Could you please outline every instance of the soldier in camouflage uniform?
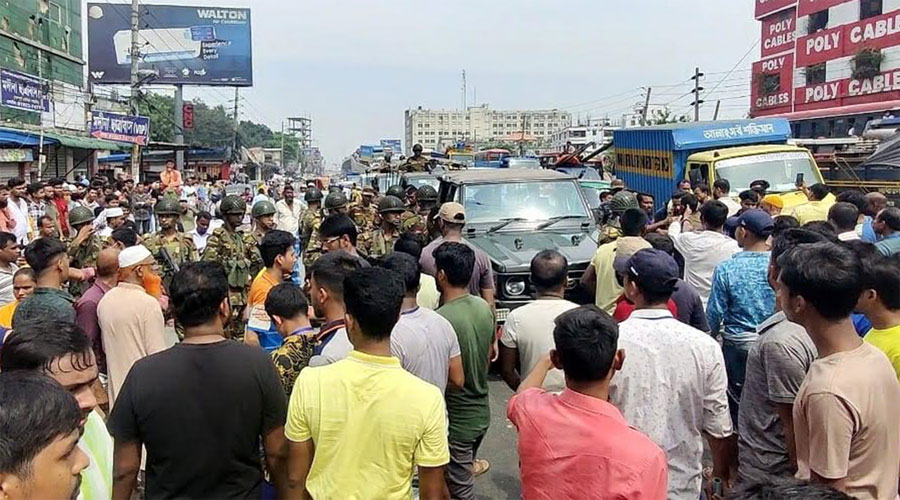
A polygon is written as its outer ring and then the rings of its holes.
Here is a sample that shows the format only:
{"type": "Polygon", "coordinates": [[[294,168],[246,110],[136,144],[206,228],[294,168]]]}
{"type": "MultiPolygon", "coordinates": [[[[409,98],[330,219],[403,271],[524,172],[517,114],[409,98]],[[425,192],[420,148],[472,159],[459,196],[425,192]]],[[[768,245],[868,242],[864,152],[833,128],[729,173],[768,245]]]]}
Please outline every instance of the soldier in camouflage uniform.
{"type": "Polygon", "coordinates": [[[375,258],[387,255],[393,252],[394,243],[399,239],[400,233],[400,215],[405,209],[402,201],[394,196],[388,195],[379,200],[379,212],[382,222],[379,228],[372,236],[371,241],[367,241],[365,253],[371,258],[375,258]]]}
{"type": "Polygon", "coordinates": [[[321,191],[314,187],[310,187],[306,193],[304,199],[308,206],[301,220],[299,232],[300,244],[303,251],[303,263],[308,268],[318,257],[322,253],[321,244],[318,237],[318,229],[322,219],[322,214],[320,208],[323,197],[321,191]]]}
{"type": "Polygon", "coordinates": [[[233,339],[242,339],[244,331],[243,316],[247,303],[247,297],[252,276],[250,270],[255,267],[262,268],[262,259],[257,246],[248,244],[244,234],[237,230],[246,211],[246,203],[239,195],[229,195],[224,197],[220,205],[220,211],[224,221],[223,226],[215,229],[209,237],[201,259],[205,261],[219,262],[224,266],[229,284],[229,296],[233,315],[227,329],[233,339]]]}
{"type": "MultiPolygon", "coordinates": [[[[70,267],[78,269],[95,268],[99,253],[106,246],[104,241],[93,228],[94,214],[88,207],[77,206],[69,213],[68,222],[75,236],[68,245],[68,254],[70,261],[70,267]]],[[[80,281],[76,282],[70,282],[69,287],[70,294],[77,297],[84,293],[92,284],[88,282],[80,281]]]]}
{"type": "Polygon", "coordinates": [[[177,230],[177,223],[181,213],[181,208],[178,201],[170,197],[162,197],[154,207],[154,213],[156,214],[160,230],[146,238],[143,243],[153,255],[160,267],[164,287],[167,292],[176,271],[176,265],[179,269],[185,264],[197,261],[198,257],[195,245],[191,237],[177,230]]]}
{"type": "Polygon", "coordinates": [[[600,241],[600,245],[614,241],[622,235],[619,218],[627,210],[633,208],[640,208],[635,194],[629,191],[622,190],[615,194],[609,202],[609,207],[612,214],[610,218],[601,230],[600,241]]]}
{"type": "Polygon", "coordinates": [[[349,202],[341,190],[336,190],[329,193],[324,202],[324,207],[325,215],[341,214],[348,215],[349,211],[349,202]]]}
{"type": "MultiPolygon", "coordinates": [[[[265,235],[276,228],[274,217],[276,210],[274,204],[266,200],[261,200],[254,204],[251,210],[251,216],[254,222],[254,230],[244,233],[244,238],[247,245],[258,247],[258,245],[265,235]]],[[[262,270],[264,266],[261,260],[256,266],[251,266],[251,281],[262,270]]]]}
{"type": "Polygon", "coordinates": [[[375,230],[377,215],[377,209],[373,202],[375,192],[372,187],[366,186],[362,192],[362,199],[360,203],[352,206],[349,211],[349,215],[362,233],[369,233],[375,230]]]}
{"type": "Polygon", "coordinates": [[[421,144],[415,144],[413,147],[413,155],[407,159],[400,167],[401,171],[408,172],[427,172],[430,160],[422,155],[422,148],[421,144]]]}
{"type": "Polygon", "coordinates": [[[425,184],[418,188],[416,195],[417,204],[415,208],[415,212],[404,218],[401,216],[401,232],[410,232],[420,237],[423,246],[430,242],[430,237],[431,229],[429,221],[429,215],[437,203],[438,195],[437,191],[431,185],[425,184]]]}

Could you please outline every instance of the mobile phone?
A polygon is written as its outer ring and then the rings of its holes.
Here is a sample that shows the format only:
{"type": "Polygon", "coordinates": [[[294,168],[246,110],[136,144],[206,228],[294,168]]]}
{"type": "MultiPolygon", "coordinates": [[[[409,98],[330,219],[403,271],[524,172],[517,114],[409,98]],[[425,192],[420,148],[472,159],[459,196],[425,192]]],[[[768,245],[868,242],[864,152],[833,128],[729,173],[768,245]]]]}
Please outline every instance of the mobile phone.
{"type": "Polygon", "coordinates": [[[796,175],[795,185],[799,186],[803,185],[804,181],[804,174],[805,173],[801,172],[796,175]]]}

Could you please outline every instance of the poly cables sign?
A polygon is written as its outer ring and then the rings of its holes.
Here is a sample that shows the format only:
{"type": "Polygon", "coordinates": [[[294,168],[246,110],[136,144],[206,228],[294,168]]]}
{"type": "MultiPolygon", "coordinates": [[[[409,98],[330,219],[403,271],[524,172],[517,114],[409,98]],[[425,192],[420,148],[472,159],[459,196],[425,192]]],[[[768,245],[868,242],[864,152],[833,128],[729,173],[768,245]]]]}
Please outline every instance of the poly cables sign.
{"type": "Polygon", "coordinates": [[[764,18],[761,23],[762,29],[762,34],[761,41],[762,45],[761,52],[762,57],[767,57],[793,49],[794,47],[796,24],[797,17],[795,8],[788,9],[764,18]]]}
{"type": "Polygon", "coordinates": [[[0,68],[0,87],[2,87],[2,105],[7,107],[24,111],[39,112],[49,112],[49,101],[44,83],[36,77],[0,68]]]}
{"type": "MultiPolygon", "coordinates": [[[[138,36],[140,77],[147,79],[148,83],[164,84],[252,86],[252,54],[250,9],[245,9],[144,5],[141,9],[138,36]]],[[[96,84],[130,84],[131,56],[130,4],[88,3],[89,79],[96,84]]]]}
{"type": "Polygon", "coordinates": [[[149,143],[150,129],[150,120],[146,117],[124,115],[100,111],[92,111],[91,136],[100,139],[131,143],[145,146],[149,143]]]}
{"type": "Polygon", "coordinates": [[[791,111],[792,97],[793,54],[786,54],[755,62],[752,66],[751,101],[751,115],[757,116],[791,111]]]}

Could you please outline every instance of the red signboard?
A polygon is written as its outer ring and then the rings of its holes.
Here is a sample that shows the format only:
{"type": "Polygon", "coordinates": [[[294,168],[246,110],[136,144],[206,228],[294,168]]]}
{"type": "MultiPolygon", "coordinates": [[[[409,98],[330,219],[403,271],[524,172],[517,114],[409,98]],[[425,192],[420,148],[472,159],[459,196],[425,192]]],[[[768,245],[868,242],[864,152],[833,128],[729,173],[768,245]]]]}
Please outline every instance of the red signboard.
{"type": "Polygon", "coordinates": [[[751,85],[751,113],[755,116],[788,112],[792,111],[792,101],[793,97],[792,88],[793,71],[794,67],[792,54],[784,54],[755,62],[752,66],[753,79],[751,85]]]}
{"type": "Polygon", "coordinates": [[[183,106],[183,129],[194,129],[194,105],[186,102],[183,106]]]}
{"type": "Polygon", "coordinates": [[[796,111],[803,111],[828,107],[843,106],[900,99],[900,70],[892,70],[868,79],[846,79],[814,85],[796,88],[794,98],[796,111]]]}
{"type": "Polygon", "coordinates": [[[766,57],[793,49],[794,47],[797,17],[795,8],[790,8],[781,12],[771,15],[762,20],[761,53],[762,57],[766,57]]]}
{"type": "Polygon", "coordinates": [[[854,55],[863,48],[879,49],[900,44],[900,12],[895,11],[884,15],[871,18],[827,30],[822,30],[810,35],[802,37],[797,40],[796,54],[798,67],[805,67],[841,57],[854,55]]]}
{"type": "Polygon", "coordinates": [[[755,18],[760,19],[785,8],[796,4],[798,0],[755,0],[755,18]]]}
{"type": "Polygon", "coordinates": [[[838,5],[852,1],[853,0],[799,0],[797,7],[797,13],[798,17],[806,16],[829,8],[838,5]]]}

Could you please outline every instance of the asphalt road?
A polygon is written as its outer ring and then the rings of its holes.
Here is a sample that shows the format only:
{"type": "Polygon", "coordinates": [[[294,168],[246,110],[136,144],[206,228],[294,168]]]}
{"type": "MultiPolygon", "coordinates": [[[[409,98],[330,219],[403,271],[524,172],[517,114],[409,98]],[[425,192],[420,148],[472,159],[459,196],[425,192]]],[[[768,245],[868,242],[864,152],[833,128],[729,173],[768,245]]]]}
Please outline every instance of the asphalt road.
{"type": "Polygon", "coordinates": [[[517,435],[515,427],[506,419],[506,405],[513,393],[498,375],[491,374],[489,380],[489,393],[491,412],[491,423],[486,436],[478,452],[478,458],[487,459],[491,464],[490,470],[476,479],[476,496],[480,499],[521,499],[521,493],[518,464],[517,441],[517,435]]]}

